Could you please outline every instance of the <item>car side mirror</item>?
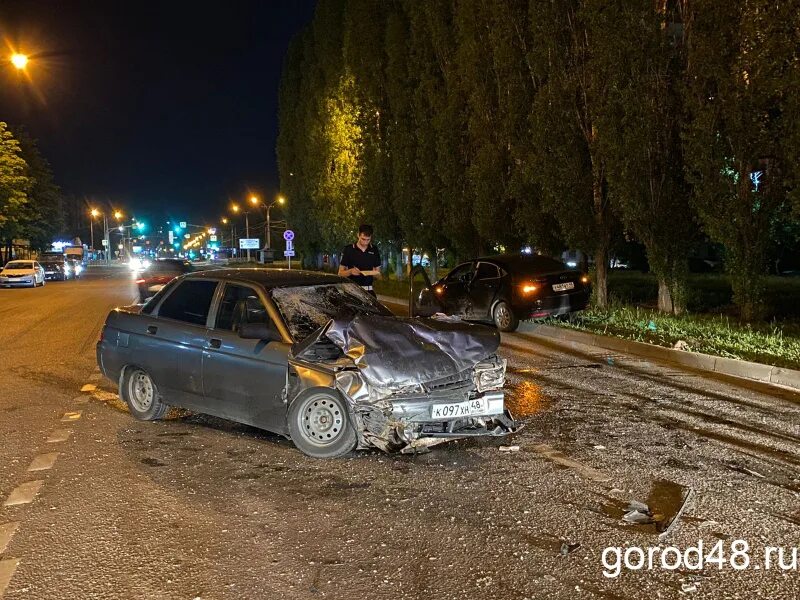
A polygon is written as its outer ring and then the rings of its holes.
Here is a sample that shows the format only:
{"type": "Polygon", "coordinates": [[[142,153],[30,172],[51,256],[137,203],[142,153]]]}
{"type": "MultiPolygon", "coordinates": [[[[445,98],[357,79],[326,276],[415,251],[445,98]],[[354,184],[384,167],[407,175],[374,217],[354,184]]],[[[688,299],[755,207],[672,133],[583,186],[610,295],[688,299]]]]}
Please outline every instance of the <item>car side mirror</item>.
{"type": "Polygon", "coordinates": [[[267,341],[276,341],[280,340],[279,335],[265,323],[247,323],[241,325],[239,331],[239,337],[245,339],[255,339],[267,341]]]}

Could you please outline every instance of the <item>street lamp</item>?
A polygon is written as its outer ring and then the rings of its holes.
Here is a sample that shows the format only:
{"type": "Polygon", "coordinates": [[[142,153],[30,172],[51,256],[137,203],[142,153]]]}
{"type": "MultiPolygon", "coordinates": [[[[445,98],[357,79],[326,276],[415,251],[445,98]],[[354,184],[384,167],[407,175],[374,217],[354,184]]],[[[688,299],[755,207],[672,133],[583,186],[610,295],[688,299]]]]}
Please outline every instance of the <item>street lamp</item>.
{"type": "Polygon", "coordinates": [[[100,210],[99,212],[96,208],[92,208],[90,212],[90,235],[92,254],[93,254],[95,249],[94,245],[93,232],[93,223],[95,218],[100,215],[100,210]]]}
{"type": "MultiPolygon", "coordinates": [[[[266,219],[265,230],[266,238],[265,249],[267,250],[271,249],[271,232],[270,209],[276,204],[285,205],[285,198],[280,194],[275,200],[268,205],[260,202],[261,206],[265,208],[266,212],[266,219]]],[[[259,202],[257,197],[253,196],[250,201],[257,205],[259,202]]]]}
{"type": "MultiPolygon", "coordinates": [[[[104,251],[106,263],[110,263],[110,258],[109,254],[111,250],[110,241],[110,231],[107,214],[95,208],[90,210],[90,231],[92,247],[94,251],[93,232],[93,219],[102,215],[103,218],[105,246],[104,251]]],[[[118,221],[123,217],[122,211],[116,210],[113,214],[118,221]]]]}
{"type": "Polygon", "coordinates": [[[12,64],[16,69],[21,71],[25,69],[29,61],[28,57],[24,54],[19,53],[15,53],[11,55],[10,60],[12,64]]]}
{"type": "MultiPolygon", "coordinates": [[[[246,227],[246,238],[250,238],[249,227],[249,218],[248,211],[241,210],[239,206],[233,203],[232,209],[235,214],[237,214],[241,211],[245,215],[246,227]]],[[[247,260],[250,261],[250,250],[248,247],[247,252],[247,260]]],[[[258,199],[254,196],[250,200],[252,203],[254,199],[258,202],[258,199]]]]}

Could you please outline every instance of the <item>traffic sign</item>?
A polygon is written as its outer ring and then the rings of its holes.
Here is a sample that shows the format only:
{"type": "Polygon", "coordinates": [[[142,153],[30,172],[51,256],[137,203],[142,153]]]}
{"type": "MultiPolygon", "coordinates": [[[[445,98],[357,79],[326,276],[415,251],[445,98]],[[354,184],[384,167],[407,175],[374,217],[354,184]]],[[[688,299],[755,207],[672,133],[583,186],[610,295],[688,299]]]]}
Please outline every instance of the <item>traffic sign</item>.
{"type": "Polygon", "coordinates": [[[215,235],[210,235],[209,238],[211,242],[216,242],[217,240],[217,236],[215,235]]]}
{"type": "Polygon", "coordinates": [[[102,243],[103,246],[107,246],[108,244],[108,240],[103,238],[102,243]]]}
{"type": "Polygon", "coordinates": [[[292,241],[294,238],[294,232],[291,230],[289,230],[288,229],[284,231],[283,236],[284,240],[288,241],[292,241]]]}
{"type": "Polygon", "coordinates": [[[171,229],[168,233],[169,243],[172,244],[174,240],[174,235],[172,230],[171,229]]]}
{"type": "Polygon", "coordinates": [[[260,242],[259,238],[240,238],[239,243],[239,249],[260,249],[260,242]]]}
{"type": "Polygon", "coordinates": [[[286,250],[290,251],[294,249],[293,246],[293,241],[291,240],[286,240],[286,250]]]}
{"type": "Polygon", "coordinates": [[[284,256],[287,257],[291,257],[295,256],[295,254],[294,250],[288,250],[284,251],[284,256]]]}
{"type": "Polygon", "coordinates": [[[187,222],[183,221],[182,220],[179,224],[180,228],[185,229],[187,226],[187,222]]]}

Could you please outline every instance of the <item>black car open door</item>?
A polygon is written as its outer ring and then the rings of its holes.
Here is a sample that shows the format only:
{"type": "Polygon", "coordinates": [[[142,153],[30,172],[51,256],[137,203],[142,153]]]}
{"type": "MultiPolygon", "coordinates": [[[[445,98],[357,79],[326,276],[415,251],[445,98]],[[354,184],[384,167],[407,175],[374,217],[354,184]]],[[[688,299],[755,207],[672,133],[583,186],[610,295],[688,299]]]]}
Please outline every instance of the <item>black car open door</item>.
{"type": "Polygon", "coordinates": [[[444,311],[444,307],[437,297],[429,278],[424,268],[420,264],[412,269],[409,280],[409,316],[414,317],[420,316],[425,317],[444,311]]]}

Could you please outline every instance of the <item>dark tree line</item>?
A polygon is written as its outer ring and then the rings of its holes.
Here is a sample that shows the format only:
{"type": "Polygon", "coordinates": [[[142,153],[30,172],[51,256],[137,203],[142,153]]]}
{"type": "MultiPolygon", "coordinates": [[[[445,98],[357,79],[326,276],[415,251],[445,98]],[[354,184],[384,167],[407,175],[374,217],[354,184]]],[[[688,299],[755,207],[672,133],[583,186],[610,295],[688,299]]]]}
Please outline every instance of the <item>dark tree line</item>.
{"type": "Polygon", "coordinates": [[[64,222],[64,200],[58,187],[54,182],[49,164],[39,151],[35,141],[23,127],[12,132],[5,122],[0,121],[0,245],[0,260],[7,261],[11,256],[12,239],[26,239],[32,248],[38,250],[48,250],[56,235],[61,232],[64,222]]]}
{"type": "Polygon", "coordinates": [[[723,245],[736,301],[746,319],[759,316],[769,249],[779,231],[796,230],[800,155],[800,0],[647,0],[320,0],[312,23],[292,43],[285,61],[280,94],[280,131],[277,149],[282,190],[290,197],[289,218],[306,262],[342,247],[362,220],[374,223],[383,249],[394,257],[406,246],[435,255],[435,248],[446,248],[456,258],[532,245],[544,253],[576,248],[593,257],[597,305],[607,306],[607,271],[612,240],[622,234],[643,244],[659,285],[659,309],[677,313],[685,308],[688,257],[699,240],[708,239],[723,245]]]}

